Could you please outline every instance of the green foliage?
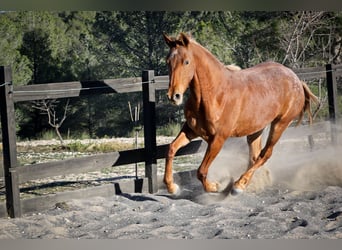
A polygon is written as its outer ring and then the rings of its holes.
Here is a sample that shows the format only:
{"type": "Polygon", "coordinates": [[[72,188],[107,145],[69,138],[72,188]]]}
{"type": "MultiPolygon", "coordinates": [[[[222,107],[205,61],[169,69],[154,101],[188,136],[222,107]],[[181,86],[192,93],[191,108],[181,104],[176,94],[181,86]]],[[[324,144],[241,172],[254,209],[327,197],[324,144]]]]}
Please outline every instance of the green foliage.
{"type": "Polygon", "coordinates": [[[22,30],[18,26],[16,19],[17,14],[13,12],[8,13],[4,13],[0,14],[0,32],[1,36],[0,43],[0,65],[7,66],[12,66],[13,75],[13,81],[15,85],[26,83],[30,80],[31,71],[29,67],[29,61],[26,56],[22,55],[19,51],[22,41],[22,30]]]}
{"type": "MultiPolygon", "coordinates": [[[[264,61],[273,60],[291,67],[321,66],[327,63],[342,63],[342,16],[341,12],[281,12],[219,11],[215,12],[199,11],[174,12],[170,11],[132,11],[128,12],[118,11],[19,11],[19,12],[0,12],[0,65],[8,65],[12,67],[14,85],[21,85],[52,82],[129,77],[140,77],[142,70],[153,69],[156,75],[164,75],[168,74],[165,59],[168,49],[162,37],[163,31],[173,36],[182,31],[191,33],[195,39],[206,47],[225,64],[235,63],[243,68],[249,67],[264,61]]],[[[135,126],[130,119],[127,101],[142,106],[141,93],[81,97],[71,99],[66,119],[59,131],[73,138],[84,137],[94,138],[99,137],[131,136],[135,126]]],[[[46,137],[51,128],[47,122],[46,116],[33,107],[31,102],[16,104],[17,131],[20,138],[36,138],[42,136],[46,137]]],[[[158,134],[176,135],[183,121],[183,107],[175,107],[168,104],[164,91],[159,91],[156,99],[158,134]]],[[[56,110],[62,112],[66,100],[60,102],[56,110]]],[[[321,113],[326,115],[327,108],[321,113]]],[[[142,126],[142,119],[137,124],[142,126]]],[[[142,109],[139,116],[142,118],[142,109]]]]}
{"type": "Polygon", "coordinates": [[[179,132],[182,127],[182,125],[178,123],[169,123],[165,125],[158,128],[157,129],[157,135],[172,136],[177,136],[179,132]]]}
{"type": "Polygon", "coordinates": [[[45,130],[41,132],[39,136],[40,139],[43,140],[50,140],[57,139],[57,137],[55,131],[51,130],[45,130]]]}

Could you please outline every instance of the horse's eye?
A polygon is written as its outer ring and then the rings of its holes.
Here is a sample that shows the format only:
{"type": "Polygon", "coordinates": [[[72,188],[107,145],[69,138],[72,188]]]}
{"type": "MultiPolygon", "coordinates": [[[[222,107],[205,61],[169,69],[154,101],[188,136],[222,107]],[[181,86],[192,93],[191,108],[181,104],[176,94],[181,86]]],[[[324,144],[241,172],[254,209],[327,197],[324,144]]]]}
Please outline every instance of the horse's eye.
{"type": "Polygon", "coordinates": [[[189,60],[185,60],[184,63],[186,65],[188,65],[190,63],[189,60]]]}

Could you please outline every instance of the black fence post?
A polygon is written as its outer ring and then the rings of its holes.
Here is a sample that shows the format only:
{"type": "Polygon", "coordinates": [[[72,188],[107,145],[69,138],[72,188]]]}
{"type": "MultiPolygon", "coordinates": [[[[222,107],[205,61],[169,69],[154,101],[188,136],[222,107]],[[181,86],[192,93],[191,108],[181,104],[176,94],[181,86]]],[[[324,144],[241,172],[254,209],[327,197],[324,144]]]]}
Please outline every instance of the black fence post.
{"type": "Polygon", "coordinates": [[[15,117],[15,112],[13,98],[12,83],[12,79],[11,68],[2,66],[0,68],[0,101],[1,124],[2,134],[3,156],[3,163],[5,180],[6,196],[6,204],[8,215],[13,218],[21,216],[20,195],[18,179],[17,173],[15,169],[17,165],[16,132],[15,117]]]}
{"type": "Polygon", "coordinates": [[[338,117],[337,93],[337,89],[336,78],[333,65],[327,63],[326,68],[327,89],[328,95],[329,114],[329,118],[331,123],[331,140],[333,145],[337,145],[338,143],[338,136],[336,124],[338,117]]]}
{"type": "Polygon", "coordinates": [[[157,170],[157,154],[156,131],[156,123],[155,100],[155,93],[154,70],[142,71],[143,104],[144,139],[145,147],[145,174],[148,179],[148,185],[150,193],[155,193],[158,191],[157,170]]]}

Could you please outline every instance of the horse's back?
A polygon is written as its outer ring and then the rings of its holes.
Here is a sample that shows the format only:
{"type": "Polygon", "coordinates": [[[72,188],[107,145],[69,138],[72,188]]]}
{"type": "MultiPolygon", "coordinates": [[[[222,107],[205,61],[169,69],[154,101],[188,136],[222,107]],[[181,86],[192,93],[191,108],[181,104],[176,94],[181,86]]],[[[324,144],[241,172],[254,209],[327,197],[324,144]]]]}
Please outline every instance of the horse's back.
{"type": "Polygon", "coordinates": [[[258,64],[249,68],[244,69],[239,72],[239,73],[251,75],[255,76],[255,77],[259,75],[262,76],[264,75],[270,79],[282,77],[286,77],[291,79],[288,80],[293,80],[297,78],[297,77],[293,71],[289,68],[279,63],[271,61],[267,62],[266,62],[258,64]]]}
{"type": "Polygon", "coordinates": [[[304,102],[304,91],[301,82],[292,70],[278,63],[270,62],[266,62],[247,69],[235,72],[234,79],[230,84],[234,85],[236,95],[226,107],[227,112],[230,113],[233,109],[237,115],[235,126],[236,135],[240,136],[250,134],[252,130],[255,132],[263,128],[274,120],[278,119],[286,114],[292,119],[296,117],[300,113],[303,108],[304,102]],[[254,121],[252,126],[251,121],[254,121]],[[245,124],[250,124],[249,127],[245,124]]]}
{"type": "Polygon", "coordinates": [[[294,72],[289,68],[281,64],[274,62],[265,62],[243,70],[236,72],[237,79],[236,77],[234,81],[237,83],[252,91],[254,95],[260,94],[264,91],[271,92],[275,92],[271,95],[281,95],[285,93],[290,94],[303,94],[303,90],[302,85],[300,80],[294,72]]]}

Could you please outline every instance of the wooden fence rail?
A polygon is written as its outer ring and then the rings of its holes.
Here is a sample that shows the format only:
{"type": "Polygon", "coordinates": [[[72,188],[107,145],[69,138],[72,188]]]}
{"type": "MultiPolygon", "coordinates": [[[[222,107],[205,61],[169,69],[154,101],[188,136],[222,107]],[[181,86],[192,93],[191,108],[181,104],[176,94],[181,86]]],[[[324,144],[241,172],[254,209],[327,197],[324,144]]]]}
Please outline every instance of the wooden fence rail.
{"type": "MultiPolygon", "coordinates": [[[[22,204],[28,204],[20,201],[20,192],[19,185],[30,180],[54,176],[64,174],[75,174],[99,170],[108,167],[112,167],[140,162],[145,162],[145,175],[147,178],[149,192],[153,193],[158,191],[157,178],[157,171],[156,160],[165,157],[168,145],[161,145],[157,146],[156,142],[155,107],[155,90],[162,90],[167,88],[168,84],[168,76],[160,76],[154,77],[154,71],[143,71],[141,78],[134,78],[112,79],[96,81],[79,81],[28,85],[24,86],[13,87],[10,67],[0,67],[0,86],[1,104],[1,119],[3,143],[3,162],[6,198],[6,209],[9,216],[14,217],[19,217],[22,213],[22,204]],[[27,101],[76,97],[86,95],[93,95],[113,93],[128,93],[130,92],[142,92],[144,120],[144,148],[95,155],[45,163],[27,165],[19,167],[17,163],[16,139],[15,128],[14,103],[27,101]]],[[[179,151],[178,155],[193,154],[202,150],[204,145],[202,141],[198,140],[193,142],[179,151]]]]}
{"type": "MultiPolygon", "coordinates": [[[[0,67],[0,103],[3,153],[3,162],[6,198],[6,211],[10,217],[20,217],[22,213],[22,206],[26,206],[24,210],[33,205],[29,202],[21,201],[19,185],[27,181],[57,175],[95,171],[106,167],[124,165],[139,162],[145,162],[145,175],[148,181],[148,192],[153,193],[158,191],[157,179],[157,160],[165,157],[168,145],[157,146],[156,137],[155,91],[167,89],[169,79],[168,76],[155,76],[152,70],[142,72],[142,77],[88,81],[79,81],[41,84],[13,87],[10,67],[0,67]],[[52,99],[76,97],[86,95],[93,95],[113,93],[128,93],[131,92],[142,92],[144,124],[144,148],[96,155],[45,163],[35,164],[24,166],[18,166],[17,160],[14,104],[20,102],[47,99],[52,99]]],[[[328,65],[324,67],[319,67],[294,70],[302,80],[310,80],[316,78],[326,78],[328,87],[330,119],[334,122],[338,116],[336,100],[337,95],[336,76],[342,76],[342,65],[328,65]]],[[[181,149],[177,155],[192,154],[203,150],[205,145],[202,141],[198,140],[181,149]]]]}

